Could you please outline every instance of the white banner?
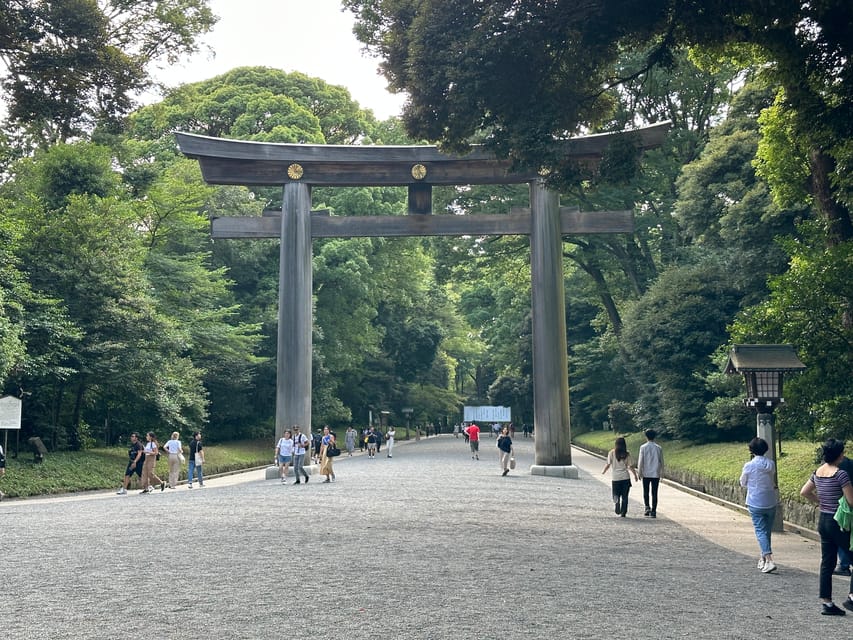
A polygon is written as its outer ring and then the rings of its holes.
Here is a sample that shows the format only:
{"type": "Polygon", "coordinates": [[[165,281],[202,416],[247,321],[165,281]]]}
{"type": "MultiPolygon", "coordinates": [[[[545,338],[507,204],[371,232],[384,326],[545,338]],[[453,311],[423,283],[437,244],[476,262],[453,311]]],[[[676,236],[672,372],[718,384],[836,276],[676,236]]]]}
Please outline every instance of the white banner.
{"type": "Polygon", "coordinates": [[[511,410],[509,407],[497,406],[464,406],[463,422],[511,422],[511,410]]]}
{"type": "Polygon", "coordinates": [[[22,404],[21,400],[12,396],[4,396],[0,398],[0,429],[21,429],[22,404]]]}

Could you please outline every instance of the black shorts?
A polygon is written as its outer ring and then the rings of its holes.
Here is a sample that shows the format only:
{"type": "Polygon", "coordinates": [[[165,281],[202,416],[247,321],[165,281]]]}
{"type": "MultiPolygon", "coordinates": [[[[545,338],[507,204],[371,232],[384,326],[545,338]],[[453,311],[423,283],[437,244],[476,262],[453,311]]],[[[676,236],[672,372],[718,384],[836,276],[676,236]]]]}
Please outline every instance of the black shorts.
{"type": "Polygon", "coordinates": [[[143,460],[141,460],[136,464],[129,463],[126,469],[125,476],[130,477],[135,473],[141,478],[143,469],[143,460]]]}

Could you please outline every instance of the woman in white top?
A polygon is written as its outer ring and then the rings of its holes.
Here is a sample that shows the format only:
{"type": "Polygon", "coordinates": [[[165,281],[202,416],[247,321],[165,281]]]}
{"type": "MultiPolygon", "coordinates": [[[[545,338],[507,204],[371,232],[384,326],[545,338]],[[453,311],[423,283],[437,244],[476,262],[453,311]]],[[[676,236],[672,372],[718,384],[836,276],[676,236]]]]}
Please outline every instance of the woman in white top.
{"type": "Polygon", "coordinates": [[[602,473],[606,473],[608,469],[612,469],[612,493],[616,514],[626,518],[628,503],[628,497],[631,485],[630,475],[634,476],[635,482],[639,479],[630,454],[627,449],[625,438],[621,437],[615,439],[615,447],[608,452],[607,461],[602,473]]]}
{"type": "Polygon", "coordinates": [[[152,432],[146,433],[146,443],[143,448],[144,458],[142,480],[143,490],[139,493],[144,494],[150,493],[153,489],[153,485],[159,485],[162,492],[165,487],[165,483],[156,475],[155,470],[156,460],[159,453],[159,446],[156,440],[156,435],[152,432]]]}
{"type": "Polygon", "coordinates": [[[396,434],[394,427],[389,427],[389,428],[386,434],[387,452],[387,457],[392,459],[392,450],[393,452],[395,434],[396,434]]]}
{"type": "Polygon", "coordinates": [[[169,478],[168,485],[170,489],[175,489],[177,485],[181,468],[182,446],[178,432],[172,432],[170,440],[162,446],[168,452],[168,458],[169,478]]]}
{"type": "Polygon", "coordinates": [[[752,457],[744,466],[739,481],[740,485],[747,488],[746,505],[752,519],[755,533],[760,549],[760,557],[758,563],[758,569],[767,574],[777,569],[772,557],[771,535],[778,499],[775,483],[775,463],[764,455],[770,450],[768,444],[764,439],[756,437],[749,442],[748,448],[752,457]]]}
{"type": "Polygon", "coordinates": [[[292,461],[294,447],[294,443],[291,430],[285,430],[283,435],[278,442],[276,446],[276,462],[279,467],[281,484],[286,484],[286,479],[289,467],[292,461]]]}

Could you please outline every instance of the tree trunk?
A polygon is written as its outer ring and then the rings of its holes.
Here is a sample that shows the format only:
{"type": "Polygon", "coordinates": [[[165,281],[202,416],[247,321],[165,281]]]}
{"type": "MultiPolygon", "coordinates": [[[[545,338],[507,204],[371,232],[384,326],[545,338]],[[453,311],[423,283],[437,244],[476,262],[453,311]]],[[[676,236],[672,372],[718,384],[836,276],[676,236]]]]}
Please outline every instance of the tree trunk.
{"type": "Polygon", "coordinates": [[[834,158],[825,153],[821,149],[813,148],[809,154],[809,161],[811,172],[811,191],[817,210],[827,223],[827,245],[833,247],[846,241],[853,240],[853,223],[851,219],[850,210],[839,201],[832,186],[830,177],[836,166],[834,158]]]}

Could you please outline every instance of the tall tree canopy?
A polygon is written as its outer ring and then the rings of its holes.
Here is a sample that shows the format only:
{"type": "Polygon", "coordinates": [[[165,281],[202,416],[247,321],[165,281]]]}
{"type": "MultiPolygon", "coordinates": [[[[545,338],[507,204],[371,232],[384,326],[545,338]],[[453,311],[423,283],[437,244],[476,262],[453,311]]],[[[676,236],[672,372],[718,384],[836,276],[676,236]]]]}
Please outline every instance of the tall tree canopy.
{"type": "Polygon", "coordinates": [[[216,20],[208,6],[208,0],[64,0],[58,3],[39,0],[7,0],[0,7],[0,82],[7,93],[9,122],[40,146],[74,138],[91,129],[96,122],[117,123],[133,106],[132,95],[149,85],[149,65],[159,62],[174,63],[182,56],[199,50],[198,37],[211,29],[216,20]]]}
{"type": "Polygon", "coordinates": [[[410,94],[403,116],[411,135],[458,147],[484,132],[495,149],[534,167],[555,162],[548,152],[556,140],[607,121],[615,104],[607,88],[636,77],[654,66],[671,67],[680,47],[697,47],[709,62],[731,57],[747,64],[761,64],[779,87],[778,108],[787,128],[770,159],[768,173],[778,175],[784,169],[774,167],[792,156],[809,169],[808,194],[826,221],[829,244],[853,238],[850,210],[851,177],[843,167],[849,166],[853,128],[853,43],[848,26],[853,24],[853,4],[847,0],[800,2],[796,0],[710,0],[700,3],[689,0],[594,0],[580,4],[574,1],[506,0],[460,4],[454,0],[343,0],[346,7],[357,13],[357,37],[384,58],[383,69],[392,87],[410,94]],[[643,52],[632,69],[616,64],[625,51],[643,52]]]}

